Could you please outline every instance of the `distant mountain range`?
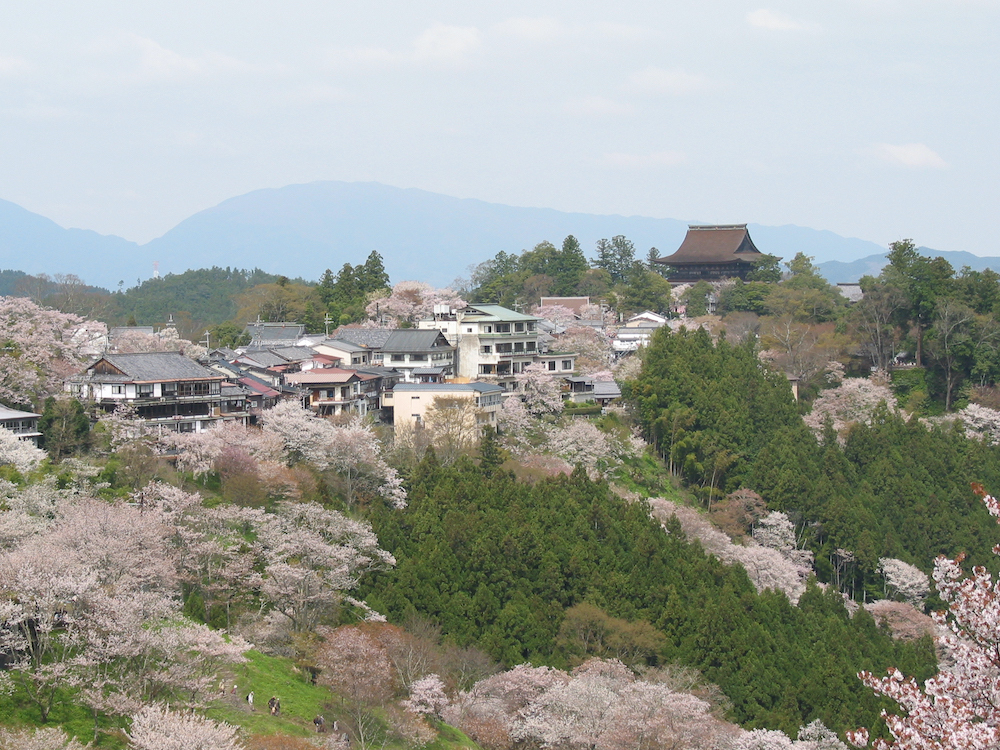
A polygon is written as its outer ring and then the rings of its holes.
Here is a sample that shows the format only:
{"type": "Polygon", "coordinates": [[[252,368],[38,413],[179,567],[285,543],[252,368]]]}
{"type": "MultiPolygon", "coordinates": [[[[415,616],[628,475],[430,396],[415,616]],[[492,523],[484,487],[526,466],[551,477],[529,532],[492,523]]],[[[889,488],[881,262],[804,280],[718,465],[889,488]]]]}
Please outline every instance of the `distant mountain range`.
{"type": "MultiPolygon", "coordinates": [[[[830,283],[847,283],[856,282],[865,275],[878,276],[882,269],[888,264],[887,253],[864,257],[851,262],[831,261],[816,264],[819,271],[830,283]]],[[[928,257],[942,257],[949,262],[956,272],[966,266],[973,270],[981,271],[988,268],[1000,273],[1000,257],[982,257],[961,251],[940,251],[925,247],[918,247],[918,252],[928,257]]]]}
{"type": "MultiPolygon", "coordinates": [[[[468,273],[468,267],[488,259],[501,250],[515,254],[545,240],[558,244],[572,233],[589,253],[598,239],[623,234],[635,243],[640,259],[654,246],[665,256],[679,247],[688,223],[680,220],[569,213],[547,209],[515,207],[372,183],[318,182],[249,192],[191,216],[160,237],[142,245],[121,238],[78,229],[64,229],[52,221],[6,201],[0,201],[0,267],[32,273],[74,273],[88,283],[114,289],[121,281],[128,288],[152,275],[154,261],[158,261],[161,275],[210,266],[257,268],[273,273],[318,280],[323,271],[362,262],[372,250],[380,251],[393,282],[411,278],[442,286],[468,273]]],[[[881,261],[883,248],[871,242],[792,225],[773,227],[750,224],[750,232],[760,250],[789,259],[799,250],[813,257],[830,281],[854,281],[881,261]]],[[[985,260],[966,253],[940,253],[967,258],[955,267],[985,260]]]]}

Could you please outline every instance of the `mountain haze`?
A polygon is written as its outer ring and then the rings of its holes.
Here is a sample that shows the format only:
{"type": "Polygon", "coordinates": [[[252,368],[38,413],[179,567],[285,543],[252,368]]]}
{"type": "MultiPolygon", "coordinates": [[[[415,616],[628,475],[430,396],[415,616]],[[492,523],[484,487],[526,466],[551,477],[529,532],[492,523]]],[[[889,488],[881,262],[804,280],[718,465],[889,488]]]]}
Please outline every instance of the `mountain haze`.
{"type": "Polygon", "coordinates": [[[102,235],[91,230],[65,229],[49,219],[29,211],[9,201],[0,200],[0,268],[19,270],[31,274],[75,274],[91,284],[113,288],[122,280],[129,287],[139,276],[147,277],[153,268],[147,262],[140,272],[138,244],[113,235],[102,235]]]}
{"type": "MultiPolygon", "coordinates": [[[[831,283],[855,283],[864,275],[878,276],[888,263],[887,253],[864,257],[851,262],[831,261],[816,264],[820,274],[831,283]]],[[[1000,272],[1000,257],[982,257],[961,251],[940,251],[925,247],[918,247],[917,252],[926,257],[941,257],[948,261],[956,272],[966,266],[975,271],[982,271],[988,269],[1000,272]]]]}
{"type": "MultiPolygon", "coordinates": [[[[268,272],[317,280],[327,267],[336,272],[346,263],[360,264],[373,249],[381,253],[393,282],[412,278],[443,286],[468,273],[468,268],[502,251],[517,253],[545,240],[558,244],[569,234],[575,235],[589,254],[597,240],[621,234],[632,240],[641,259],[654,246],[665,256],[673,252],[684,237],[687,221],[562,212],[551,209],[515,207],[378,184],[327,181],[258,190],[233,198],[191,216],[160,237],[143,245],[86,230],[68,229],[7,201],[0,201],[0,267],[32,273],[74,273],[89,283],[114,289],[121,280],[127,287],[151,275],[156,260],[163,275],[213,266],[263,269],[268,272]]],[[[759,250],[788,259],[801,250],[820,263],[835,261],[845,263],[878,255],[884,249],[875,243],[793,225],[773,227],[750,224],[750,231],[759,250]]]]}

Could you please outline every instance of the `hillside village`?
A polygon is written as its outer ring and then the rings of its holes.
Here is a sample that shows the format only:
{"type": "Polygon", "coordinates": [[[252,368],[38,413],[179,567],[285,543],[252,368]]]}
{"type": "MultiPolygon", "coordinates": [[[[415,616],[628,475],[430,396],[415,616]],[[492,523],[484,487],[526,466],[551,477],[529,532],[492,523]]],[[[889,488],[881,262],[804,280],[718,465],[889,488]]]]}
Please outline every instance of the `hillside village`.
{"type": "Polygon", "coordinates": [[[0,307],[0,747],[219,748],[649,748],[829,750],[894,738],[899,748],[920,747],[914,727],[936,720],[942,740],[1000,732],[1000,715],[978,701],[995,686],[992,579],[998,508],[988,492],[1000,486],[1000,276],[921,256],[909,240],[893,243],[882,275],[839,287],[823,279],[803,252],[784,261],[756,247],[745,225],[692,225],[678,250],[641,259],[624,236],[598,242],[591,260],[573,238],[485,261],[452,289],[390,279],[378,253],[316,281],[212,268],[224,301],[202,284],[197,308],[187,296],[197,277],[156,279],[112,295],[67,278],[29,280],[0,307]],[[960,718],[882,674],[895,669],[924,683],[938,673],[948,693],[976,705],[960,718]],[[962,585],[961,561],[976,567],[979,594],[962,585]],[[951,636],[930,613],[950,607],[951,636]]]}

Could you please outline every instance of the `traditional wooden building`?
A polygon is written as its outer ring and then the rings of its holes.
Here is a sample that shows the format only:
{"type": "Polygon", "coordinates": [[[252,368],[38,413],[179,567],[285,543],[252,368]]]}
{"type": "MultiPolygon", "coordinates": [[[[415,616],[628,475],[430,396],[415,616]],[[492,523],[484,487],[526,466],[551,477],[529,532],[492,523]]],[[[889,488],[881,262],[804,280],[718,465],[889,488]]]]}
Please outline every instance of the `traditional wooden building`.
{"type": "Polygon", "coordinates": [[[716,281],[726,278],[739,278],[745,280],[757,261],[765,257],[756,247],[749,235],[746,224],[725,225],[690,225],[685,238],[676,252],[669,256],[654,261],[670,268],[668,279],[672,282],[716,281]]]}

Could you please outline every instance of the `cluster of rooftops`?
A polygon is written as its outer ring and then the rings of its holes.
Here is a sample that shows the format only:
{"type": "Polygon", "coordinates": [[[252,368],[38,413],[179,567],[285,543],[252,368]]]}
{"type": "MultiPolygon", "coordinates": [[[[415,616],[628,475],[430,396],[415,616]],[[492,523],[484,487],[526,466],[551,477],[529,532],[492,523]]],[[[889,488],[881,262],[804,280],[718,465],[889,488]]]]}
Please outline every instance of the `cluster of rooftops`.
{"type": "MultiPolygon", "coordinates": [[[[251,424],[280,398],[297,398],[320,414],[370,413],[387,422],[420,416],[400,407],[393,393],[406,393],[416,405],[416,393],[467,397],[491,406],[512,390],[516,376],[533,363],[564,379],[571,397],[583,395],[605,403],[620,395],[617,386],[574,375],[576,353],[553,351],[542,320],[494,304],[435,310],[434,316],[410,329],[342,328],[332,336],[307,334],[298,323],[251,323],[247,328],[252,343],[243,349],[214,348],[201,363],[174,352],[114,354],[114,334],[134,329],[112,329],[111,351],[65,383],[65,390],[110,411],[122,403],[132,404],[140,416],[171,429],[199,432],[220,419],[238,419],[251,424]]],[[[668,267],[668,280],[679,283],[746,277],[763,255],[755,246],[744,223],[723,225],[691,225],[677,252],[654,261],[668,267]]],[[[38,415],[0,407],[0,425],[36,442],[38,415]]],[[[636,342],[622,336],[615,350],[627,351],[636,347],[662,320],[633,320],[623,328],[636,342]]]]}
{"type": "MultiPolygon", "coordinates": [[[[217,346],[198,362],[176,352],[114,353],[114,338],[109,349],[83,372],[65,381],[65,390],[107,412],[128,403],[139,417],[172,431],[202,431],[220,420],[238,420],[250,425],[280,399],[296,399],[320,415],[368,414],[385,423],[420,422],[426,409],[436,397],[473,399],[485,422],[493,422],[503,398],[513,391],[517,375],[531,364],[541,364],[546,371],[563,379],[569,395],[587,392],[585,378],[574,378],[576,353],[551,351],[539,319],[495,305],[471,305],[461,310],[441,310],[432,318],[411,329],[343,328],[331,335],[307,335],[303,326],[295,323],[253,323],[248,326],[252,344],[235,350],[217,346]]],[[[610,401],[609,389],[603,385],[602,395],[610,401]]]]}

